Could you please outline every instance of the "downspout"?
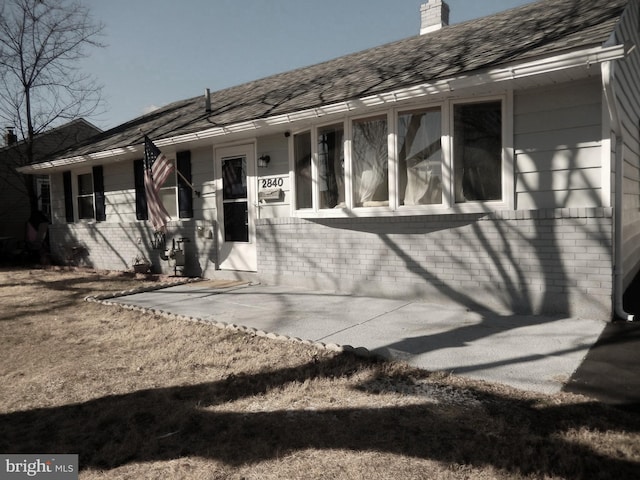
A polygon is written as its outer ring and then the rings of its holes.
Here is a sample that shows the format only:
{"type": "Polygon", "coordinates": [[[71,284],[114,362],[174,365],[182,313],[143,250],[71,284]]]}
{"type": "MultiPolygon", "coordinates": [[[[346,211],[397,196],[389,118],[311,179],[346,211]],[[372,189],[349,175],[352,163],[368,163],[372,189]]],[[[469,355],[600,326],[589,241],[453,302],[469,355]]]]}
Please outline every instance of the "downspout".
{"type": "Polygon", "coordinates": [[[615,168],[615,192],[613,209],[614,217],[614,315],[629,322],[634,321],[635,316],[625,311],[623,304],[624,283],[622,261],[623,238],[622,234],[623,226],[622,210],[623,192],[623,147],[622,126],[617,105],[617,100],[614,82],[615,61],[611,60],[602,63],[603,87],[611,121],[611,126],[615,135],[615,154],[614,158],[615,168]]]}

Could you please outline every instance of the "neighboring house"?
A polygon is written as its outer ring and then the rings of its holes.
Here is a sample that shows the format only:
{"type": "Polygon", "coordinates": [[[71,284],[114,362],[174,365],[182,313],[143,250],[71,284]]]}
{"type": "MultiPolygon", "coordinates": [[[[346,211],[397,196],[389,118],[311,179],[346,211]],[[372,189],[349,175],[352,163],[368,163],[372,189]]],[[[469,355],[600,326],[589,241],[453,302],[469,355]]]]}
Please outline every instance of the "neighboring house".
{"type": "Polygon", "coordinates": [[[499,312],[552,313],[610,319],[615,309],[622,316],[622,293],[640,269],[640,95],[639,0],[546,0],[454,26],[442,26],[449,11],[440,0],[422,5],[422,35],[187,100],[176,102],[103,133],[96,139],[57,158],[25,168],[24,172],[50,176],[52,191],[51,239],[55,254],[63,261],[72,249],[84,249],[86,263],[105,269],[127,269],[136,255],[146,255],[157,271],[174,272],[160,239],[149,225],[142,178],[143,133],[147,134],[181,171],[160,192],[173,218],[168,227],[167,246],[184,246],[187,274],[214,278],[220,270],[256,273],[262,282],[311,286],[340,292],[421,298],[499,312]],[[194,184],[194,192],[181,176],[194,184]]]}
{"type": "MultiPolygon", "coordinates": [[[[27,189],[23,175],[17,172],[17,168],[27,163],[26,143],[18,140],[14,128],[8,127],[4,136],[4,144],[0,149],[0,238],[10,237],[19,240],[23,240],[25,236],[25,225],[32,214],[27,189]]],[[[47,131],[35,136],[33,146],[34,164],[51,158],[55,154],[91,137],[102,131],[84,119],[78,119],[47,131]]],[[[32,182],[38,199],[38,208],[48,219],[51,214],[48,175],[36,175],[26,180],[32,182]]]]}

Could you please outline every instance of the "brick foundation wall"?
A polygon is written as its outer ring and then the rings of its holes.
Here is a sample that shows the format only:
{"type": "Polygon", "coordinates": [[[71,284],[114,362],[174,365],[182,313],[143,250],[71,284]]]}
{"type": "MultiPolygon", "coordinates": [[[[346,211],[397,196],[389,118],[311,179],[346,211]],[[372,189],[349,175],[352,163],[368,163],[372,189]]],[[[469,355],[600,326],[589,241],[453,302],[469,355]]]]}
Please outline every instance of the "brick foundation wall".
{"type": "MultiPolygon", "coordinates": [[[[157,273],[174,274],[174,268],[168,261],[163,259],[164,250],[153,249],[154,237],[153,231],[140,223],[105,223],[50,225],[50,235],[53,261],[60,264],[73,264],[107,270],[131,270],[132,261],[139,253],[152,263],[152,272],[157,273]]],[[[215,270],[216,255],[215,234],[212,239],[206,237],[205,233],[212,226],[203,226],[199,229],[195,221],[171,222],[166,235],[166,246],[171,248],[173,239],[188,238],[189,242],[184,244],[186,262],[184,274],[190,276],[207,276],[207,272],[215,270]]]]}
{"type": "Polygon", "coordinates": [[[464,214],[431,216],[325,219],[306,220],[294,218],[262,219],[257,224],[259,275],[265,282],[301,285],[340,292],[420,299],[437,303],[453,303],[473,309],[487,309],[504,314],[521,313],[570,315],[610,320],[612,313],[612,210],[608,208],[568,209],[513,211],[485,214],[464,214]]]}
{"type": "MultiPolygon", "coordinates": [[[[258,220],[257,225],[258,275],[263,282],[295,285],[339,292],[416,299],[437,303],[452,303],[476,310],[490,310],[500,314],[522,313],[567,315],[610,320],[612,315],[612,208],[575,209],[571,208],[491,213],[398,217],[321,219],[275,218],[258,220]]],[[[67,263],[73,247],[77,247],[74,263],[109,270],[130,270],[132,260],[140,251],[151,261],[155,272],[174,273],[171,265],[161,258],[162,251],[152,249],[153,233],[141,223],[106,223],[51,225],[50,232],[53,258],[60,263],[67,263]]],[[[167,234],[168,247],[173,238],[188,237],[186,275],[212,278],[216,274],[216,240],[203,237],[196,221],[171,224],[167,234]]]]}

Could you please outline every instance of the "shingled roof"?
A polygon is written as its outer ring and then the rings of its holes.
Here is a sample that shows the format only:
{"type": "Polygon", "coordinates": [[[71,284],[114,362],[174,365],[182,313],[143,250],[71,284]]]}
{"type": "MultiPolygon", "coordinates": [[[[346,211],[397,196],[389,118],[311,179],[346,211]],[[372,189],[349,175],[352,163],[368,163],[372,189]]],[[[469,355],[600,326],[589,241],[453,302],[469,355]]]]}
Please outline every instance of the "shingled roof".
{"type": "MultiPolygon", "coordinates": [[[[103,130],[82,118],[78,118],[62,125],[42,132],[36,135],[33,140],[33,156],[35,159],[35,163],[45,161],[75,145],[92,139],[103,130]]],[[[11,165],[13,167],[23,165],[26,161],[26,157],[27,145],[26,141],[23,140],[11,145],[0,147],[0,162],[11,165]]]]}
{"type": "Polygon", "coordinates": [[[61,158],[67,158],[142,144],[141,128],[153,139],[161,139],[322,106],[489,69],[514,62],[519,62],[602,45],[608,40],[629,0],[543,0],[486,17],[446,27],[431,33],[398,41],[310,66],[279,74],[211,93],[211,111],[206,113],[204,95],[172,103],[105,132],[84,145],[67,152],[61,158]]]}

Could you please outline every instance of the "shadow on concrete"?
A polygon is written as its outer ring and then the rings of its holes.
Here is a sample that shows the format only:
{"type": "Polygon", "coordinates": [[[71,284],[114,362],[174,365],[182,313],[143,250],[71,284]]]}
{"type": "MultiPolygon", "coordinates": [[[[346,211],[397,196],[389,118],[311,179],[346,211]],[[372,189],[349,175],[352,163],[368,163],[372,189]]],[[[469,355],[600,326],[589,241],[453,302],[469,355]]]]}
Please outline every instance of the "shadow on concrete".
{"type": "MultiPolygon", "coordinates": [[[[582,394],[606,403],[640,412],[640,319],[634,322],[616,321],[606,325],[598,340],[589,351],[585,359],[566,385],[564,390],[569,392],[582,394]]],[[[626,311],[637,314],[640,310],[640,275],[638,275],[627,290],[624,296],[624,306],[626,311]]]]}

